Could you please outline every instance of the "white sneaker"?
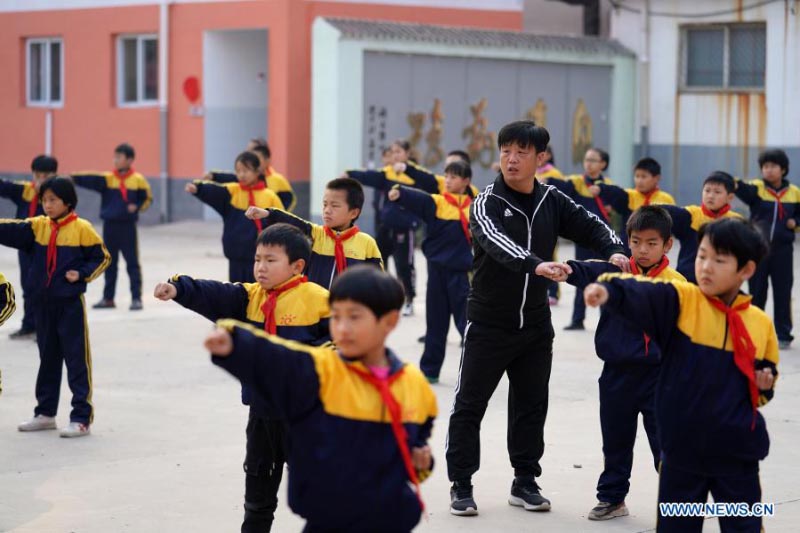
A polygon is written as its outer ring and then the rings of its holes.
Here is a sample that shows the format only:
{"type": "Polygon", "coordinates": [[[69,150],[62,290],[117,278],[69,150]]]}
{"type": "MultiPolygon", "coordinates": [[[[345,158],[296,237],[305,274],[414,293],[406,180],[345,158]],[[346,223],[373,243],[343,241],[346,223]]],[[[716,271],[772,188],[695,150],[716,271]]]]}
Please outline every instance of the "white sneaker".
{"type": "Polygon", "coordinates": [[[406,316],[406,317],[415,315],[414,314],[414,310],[413,305],[412,303],[405,303],[402,309],[402,316],[406,316]]]}
{"type": "Polygon", "coordinates": [[[56,418],[43,415],[37,415],[29,420],[18,425],[18,431],[25,432],[47,430],[56,429],[56,418]]]}
{"type": "Polygon", "coordinates": [[[70,422],[68,426],[64,428],[60,431],[60,437],[65,438],[70,438],[86,436],[90,435],[90,430],[89,426],[81,423],[74,422],[70,422]]]}

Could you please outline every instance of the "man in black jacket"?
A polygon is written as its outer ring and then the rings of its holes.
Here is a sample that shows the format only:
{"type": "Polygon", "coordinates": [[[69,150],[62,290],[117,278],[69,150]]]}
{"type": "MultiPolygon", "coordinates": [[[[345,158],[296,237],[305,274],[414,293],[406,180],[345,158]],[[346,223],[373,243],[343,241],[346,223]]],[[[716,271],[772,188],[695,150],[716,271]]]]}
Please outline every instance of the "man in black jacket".
{"type": "Polygon", "coordinates": [[[480,443],[479,427],[489,401],[503,374],[507,373],[509,380],[507,445],[511,464],[515,471],[509,503],[533,511],[548,511],[551,503],[540,494],[535,478],[541,475],[540,459],[544,449],[543,431],[548,405],[548,384],[551,370],[553,331],[546,289],[551,281],[564,281],[571,270],[566,264],[551,262],[559,235],[591,249],[623,269],[629,269],[622,242],[605,223],[553,187],[538,182],[535,177],[536,168],[544,163],[549,136],[547,130],[529,121],[517,121],[504,126],[498,135],[502,173],[475,200],[469,215],[474,245],[474,276],[468,303],[468,321],[454,404],[447,437],[446,452],[449,479],[453,482],[451,490],[451,513],[462,516],[478,514],[472,494],[471,476],[479,469],[480,443]]]}

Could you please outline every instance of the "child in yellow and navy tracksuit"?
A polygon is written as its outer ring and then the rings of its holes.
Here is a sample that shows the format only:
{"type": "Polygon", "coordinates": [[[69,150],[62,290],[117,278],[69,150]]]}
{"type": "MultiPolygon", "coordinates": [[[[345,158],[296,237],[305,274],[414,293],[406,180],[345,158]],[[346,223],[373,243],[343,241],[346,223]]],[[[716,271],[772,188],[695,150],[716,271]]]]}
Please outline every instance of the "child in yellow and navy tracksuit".
{"type": "MultiPolygon", "coordinates": [[[[16,308],[15,301],[15,297],[12,285],[7,281],[2,273],[0,273],[0,327],[13,314],[16,308]]],[[[2,375],[0,372],[0,393],[2,393],[2,375]]]]}
{"type": "Polygon", "coordinates": [[[795,234],[800,223],[800,188],[790,183],[786,178],[789,171],[789,158],[782,149],[764,151],[759,157],[759,165],[763,179],[750,182],[737,181],[736,196],[749,206],[752,219],[770,244],[769,254],[760,264],[754,276],[750,279],[749,286],[753,299],[753,304],[762,309],[765,308],[770,278],[772,282],[772,291],[774,310],[774,320],[778,337],[780,348],[788,348],[793,340],[792,327],[791,297],[793,282],[793,257],[795,234]]]}
{"type": "Polygon", "coordinates": [[[380,223],[376,230],[376,240],[382,255],[384,264],[388,264],[388,258],[393,256],[398,277],[403,284],[406,295],[406,304],[403,310],[404,317],[413,314],[413,301],[416,295],[415,287],[416,283],[414,264],[415,242],[415,232],[420,223],[418,218],[395,203],[386,200],[389,191],[396,185],[404,185],[419,189],[430,194],[439,193],[439,185],[434,175],[430,173],[418,173],[414,179],[408,172],[418,167],[410,158],[411,154],[411,146],[406,140],[397,140],[390,146],[394,163],[379,170],[347,170],[345,175],[358,181],[365,186],[373,188],[383,196],[384,200],[378,218],[380,223]]]}
{"type": "MultiPolygon", "coordinates": [[[[311,253],[311,247],[307,237],[297,228],[284,224],[276,224],[264,230],[258,237],[253,269],[257,283],[232,284],[209,280],[198,280],[182,275],[176,275],[167,283],[158,284],[154,295],[161,300],[171,299],[213,321],[229,318],[241,321],[282,338],[316,346],[330,341],[328,291],[314,283],[308,283],[302,272],[311,253]]],[[[271,416],[262,400],[247,385],[243,385],[242,402],[251,406],[247,428],[247,451],[244,466],[246,476],[243,533],[270,531],[277,503],[277,494],[286,458],[285,421],[271,416]]]]}
{"type": "Polygon", "coordinates": [[[731,203],[734,197],[734,182],[733,177],[723,171],[714,171],[703,181],[702,198],[701,205],[693,205],[682,207],[667,205],[661,205],[671,215],[673,222],[672,227],[673,235],[679,240],[680,248],[676,269],[690,282],[696,283],[694,267],[697,249],[699,243],[697,235],[700,228],[705,224],[721,218],[742,218],[739,214],[731,210],[731,203]]]}
{"type": "Polygon", "coordinates": [[[30,274],[31,285],[36,288],[37,334],[40,362],[36,385],[37,406],[34,411],[34,418],[18,427],[20,431],[54,429],[61,383],[62,365],[66,364],[69,385],[73,395],[69,426],[61,431],[61,437],[75,437],[87,435],[93,418],[91,360],[84,294],[87,284],[97,278],[110,264],[110,256],[101,239],[88,221],[77,217],[74,210],[77,203],[77,197],[73,183],[69,179],[57,177],[44,181],[39,190],[45,215],[23,220],[0,220],[0,244],[27,251],[33,255],[30,274]]]}
{"type": "Polygon", "coordinates": [[[282,210],[284,205],[275,193],[267,188],[264,176],[260,171],[260,163],[257,156],[251,152],[241,152],[234,161],[238,182],[220,184],[210,181],[197,180],[186,185],[186,190],[211,207],[221,215],[223,220],[223,231],[222,240],[224,256],[229,260],[229,282],[254,282],[252,263],[255,250],[256,238],[263,228],[259,220],[250,220],[244,215],[248,208],[254,206],[264,208],[274,207],[282,210]]]}
{"type": "MultiPolygon", "coordinates": [[[[597,504],[588,514],[589,520],[605,520],[629,514],[624,500],[630,489],[630,480],[639,414],[641,414],[657,472],[660,458],[655,410],[655,396],[661,360],[661,348],[635,324],[602,310],[595,336],[596,355],[605,362],[599,381],[600,405],[600,419],[603,443],[604,468],[597,485],[597,504]]],[[[686,281],[682,275],[670,267],[667,255],[672,246],[671,219],[668,213],[659,206],[642,206],[629,217],[626,227],[631,253],[631,273],[653,279],[686,281]]],[[[572,271],[566,281],[578,288],[580,292],[604,273],[621,272],[619,268],[611,263],[599,261],[567,261],[572,271]]]]}
{"type": "MultiPolygon", "coordinates": [[[[435,174],[420,166],[413,164],[407,164],[403,169],[403,173],[417,182],[424,184],[430,183],[431,178],[436,180],[438,190],[438,194],[442,195],[447,192],[446,183],[446,176],[435,174]]],[[[444,162],[445,168],[453,162],[460,161],[471,167],[471,159],[469,155],[462,150],[452,150],[447,154],[444,162]]],[[[477,187],[470,184],[465,193],[473,199],[480,193],[477,187]]]]}
{"type": "MultiPolygon", "coordinates": [[[[682,282],[664,282],[626,275],[605,274],[585,290],[588,305],[604,305],[605,310],[642,328],[661,349],[661,366],[656,395],[656,415],[661,453],[658,503],[706,503],[710,491],[715,503],[738,503],[752,506],[761,500],[759,464],[768,454],[769,440],[765,420],[757,410],[772,398],[779,357],[775,329],[767,314],[751,304],[751,298],[740,292],[741,285],[755,273],[757,263],[767,254],[767,245],[762,235],[750,224],[738,219],[722,219],[701,227],[698,235],[700,240],[695,267],[698,285],[682,282]]],[[[667,506],[659,505],[658,533],[677,532],[684,533],[701,532],[704,516],[672,516],[667,506]]],[[[737,515],[720,518],[721,531],[761,531],[762,517],[737,515]]]]}
{"type": "Polygon", "coordinates": [[[312,239],[312,254],[305,271],[309,280],[328,289],[335,278],[346,269],[355,265],[366,263],[382,269],[383,265],[380,252],[374,239],[359,229],[354,223],[360,216],[364,201],[364,190],[359,182],[349,178],[337,178],[327,183],[323,198],[323,221],[324,225],[320,226],[280,210],[252,208],[248,210],[247,216],[259,222],[266,217],[265,224],[286,223],[298,228],[312,239]]]}
{"type": "Polygon", "coordinates": [[[142,310],[141,293],[142,277],[139,259],[137,228],[139,213],[147,210],[152,202],[151,189],[145,177],[133,169],[132,165],[135,158],[135,151],[129,144],[123,143],[116,147],[114,154],[114,170],[109,172],[81,172],[71,174],[72,178],[77,186],[93,190],[101,194],[101,203],[100,216],[103,221],[103,240],[111,256],[111,263],[105,273],[105,286],[102,300],[92,307],[98,309],[115,308],[114,301],[120,251],[125,260],[130,281],[131,299],[130,310],[142,310]]]}
{"type": "Polygon", "coordinates": [[[384,345],[386,337],[396,326],[404,299],[402,286],[389,275],[377,269],[361,266],[350,269],[334,281],[330,295],[332,337],[336,347],[313,347],[267,335],[261,330],[230,320],[218,322],[219,328],[207,337],[206,346],[214,356],[212,360],[262,396],[271,415],[288,421],[289,446],[289,505],[293,511],[307,520],[305,531],[360,531],[409,532],[418,524],[423,507],[418,484],[430,474],[433,464],[428,441],[437,411],[436,398],[419,369],[404,363],[384,345]]]}
{"type": "MultiPolygon", "coordinates": [[[[289,181],[281,174],[275,171],[271,164],[271,153],[269,147],[264,140],[259,140],[265,144],[255,144],[248,150],[256,154],[260,161],[260,171],[265,177],[265,182],[268,189],[276,193],[284,206],[286,211],[293,212],[297,202],[296,196],[289,181]]],[[[212,171],[207,174],[206,179],[219,183],[230,183],[238,181],[236,173],[232,172],[212,171]]]]}
{"type": "MultiPolygon", "coordinates": [[[[586,151],[583,164],[585,172],[583,175],[573,175],[563,179],[551,178],[547,180],[547,184],[551,185],[572,199],[577,205],[581,206],[604,223],[610,226],[611,222],[609,207],[601,199],[590,192],[592,186],[612,182],[602,174],[610,162],[609,154],[598,148],[591,148],[586,151]]],[[[576,291],[571,322],[563,329],[568,330],[585,330],[583,323],[585,318],[586,308],[582,296],[576,291]]],[[[581,246],[575,245],[575,260],[602,259],[590,250],[581,246]]]]}
{"type": "MultiPolygon", "coordinates": [[[[625,189],[612,184],[598,184],[598,195],[603,202],[609,205],[622,216],[623,225],[627,224],[627,220],[635,210],[642,206],[660,204],[675,205],[674,197],[658,188],[661,177],[661,166],[655,159],[647,157],[638,161],[634,168],[634,189],[625,189]]],[[[619,236],[627,243],[627,236],[623,234],[619,236]]]]}
{"type": "MultiPolygon", "coordinates": [[[[56,175],[58,163],[54,156],[40,155],[33,159],[31,166],[32,178],[31,182],[13,182],[5,180],[0,180],[0,196],[8,198],[14,202],[17,207],[16,218],[21,219],[30,218],[44,214],[39,199],[39,186],[47,179],[56,175]]],[[[23,308],[24,312],[20,330],[10,334],[11,339],[22,339],[31,338],[36,334],[34,301],[32,297],[33,289],[28,282],[28,274],[33,256],[27,252],[19,251],[18,256],[20,267],[20,277],[24,304],[23,308]]]]}
{"type": "Polygon", "coordinates": [[[430,383],[437,383],[444,359],[447,336],[451,315],[462,338],[466,325],[466,307],[469,290],[469,276],[473,259],[469,226],[469,213],[471,198],[468,193],[472,174],[470,166],[462,161],[454,161],[445,168],[447,192],[432,195],[400,185],[389,193],[388,199],[398,203],[407,210],[415,214],[426,223],[427,235],[421,247],[427,259],[426,320],[425,347],[419,366],[430,383]]]}

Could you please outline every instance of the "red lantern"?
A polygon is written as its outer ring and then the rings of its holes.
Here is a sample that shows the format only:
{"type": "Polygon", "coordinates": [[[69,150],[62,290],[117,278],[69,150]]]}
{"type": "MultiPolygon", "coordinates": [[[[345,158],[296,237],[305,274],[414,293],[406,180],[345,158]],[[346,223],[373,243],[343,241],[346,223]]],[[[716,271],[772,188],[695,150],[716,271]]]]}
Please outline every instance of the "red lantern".
{"type": "Polygon", "coordinates": [[[183,92],[189,101],[193,106],[198,100],[200,95],[200,91],[199,82],[196,76],[191,76],[186,78],[183,84],[183,92]]]}

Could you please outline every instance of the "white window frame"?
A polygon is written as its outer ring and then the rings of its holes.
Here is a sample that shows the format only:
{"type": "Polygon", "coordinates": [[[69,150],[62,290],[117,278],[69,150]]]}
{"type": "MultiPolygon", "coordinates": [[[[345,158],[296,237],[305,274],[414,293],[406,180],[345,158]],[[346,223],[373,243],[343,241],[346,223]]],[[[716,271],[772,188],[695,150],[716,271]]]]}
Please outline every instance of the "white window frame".
{"type": "Polygon", "coordinates": [[[63,107],[65,98],[64,71],[65,73],[64,56],[64,43],[62,38],[58,37],[40,37],[38,38],[26,38],[25,43],[26,77],[25,90],[25,99],[27,107],[36,107],[59,108],[63,107]],[[43,45],[45,51],[44,56],[44,100],[31,100],[31,88],[32,74],[31,70],[32,56],[31,48],[36,44],[43,45]],[[51,80],[52,73],[50,56],[53,43],[58,43],[60,52],[59,54],[60,70],[59,77],[61,93],[59,100],[52,100],[50,92],[52,87],[51,80]]]}
{"type": "Polygon", "coordinates": [[[117,103],[118,107],[130,108],[133,107],[152,107],[158,105],[158,95],[153,99],[144,99],[144,81],[145,75],[144,42],[148,40],[152,40],[156,41],[156,46],[159,46],[157,34],[122,34],[117,37],[117,64],[116,68],[117,72],[117,103]],[[125,65],[123,41],[135,39],[137,44],[137,63],[136,67],[137,83],[137,100],[128,102],[124,101],[125,77],[125,65]]]}
{"type": "Polygon", "coordinates": [[[766,57],[765,62],[764,85],[759,87],[735,86],[730,86],[730,30],[746,27],[756,27],[765,29],[765,46],[767,45],[766,38],[766,22],[748,22],[740,23],[693,24],[681,26],[679,76],[679,91],[685,93],[707,93],[711,92],[720,93],[764,93],[766,89],[766,57]],[[723,78],[721,86],[688,86],[688,33],[693,30],[723,30],[723,78]]]}

